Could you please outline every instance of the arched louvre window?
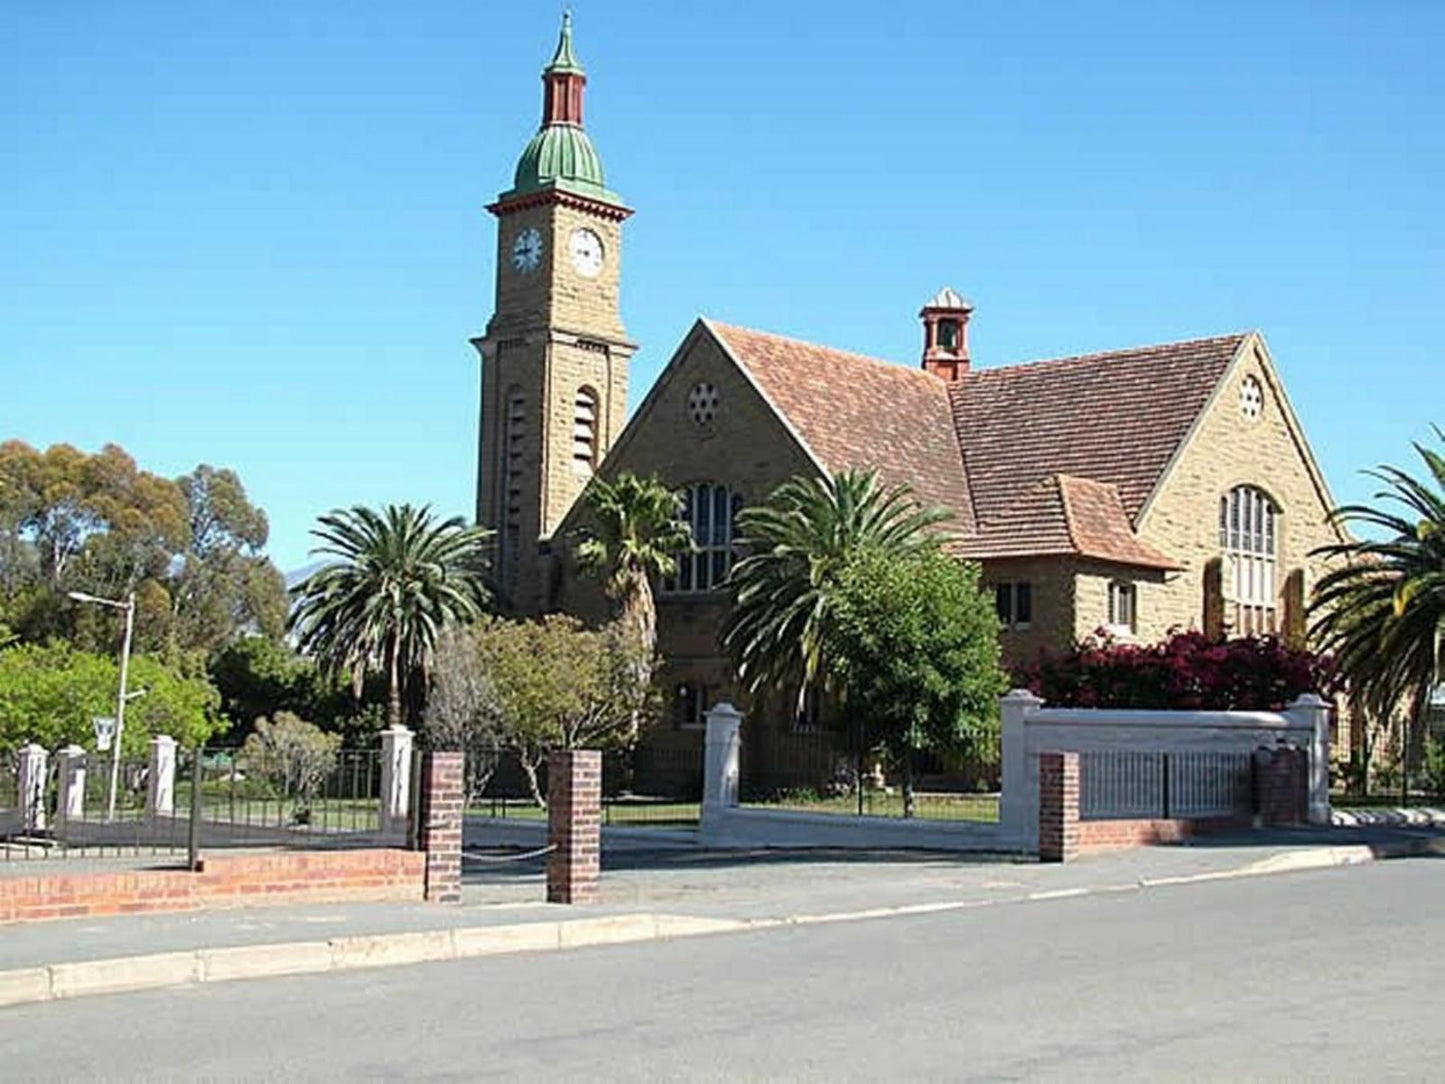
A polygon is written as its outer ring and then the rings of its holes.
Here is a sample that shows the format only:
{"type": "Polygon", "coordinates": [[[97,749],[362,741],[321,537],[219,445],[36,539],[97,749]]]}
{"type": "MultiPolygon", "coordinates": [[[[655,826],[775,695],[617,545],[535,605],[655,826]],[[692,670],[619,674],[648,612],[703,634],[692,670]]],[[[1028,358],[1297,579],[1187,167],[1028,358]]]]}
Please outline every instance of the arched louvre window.
{"type": "Polygon", "coordinates": [[[696,548],[694,552],[677,554],[677,574],[664,580],[662,587],[667,593],[700,593],[718,589],[726,581],[732,565],[736,518],[742,507],[742,498],[721,484],[701,483],[683,489],[684,506],[681,517],[690,524],[696,548]]]}
{"type": "Polygon", "coordinates": [[[573,466],[575,475],[585,478],[591,476],[596,467],[597,395],[589,388],[583,388],[577,393],[574,409],[573,442],[573,466]]]}
{"type": "Polygon", "coordinates": [[[1279,511],[1267,494],[1254,486],[1237,486],[1220,499],[1220,542],[1223,553],[1222,586],[1226,620],[1231,630],[1244,636],[1278,632],[1278,605],[1277,568],[1279,511]]]}

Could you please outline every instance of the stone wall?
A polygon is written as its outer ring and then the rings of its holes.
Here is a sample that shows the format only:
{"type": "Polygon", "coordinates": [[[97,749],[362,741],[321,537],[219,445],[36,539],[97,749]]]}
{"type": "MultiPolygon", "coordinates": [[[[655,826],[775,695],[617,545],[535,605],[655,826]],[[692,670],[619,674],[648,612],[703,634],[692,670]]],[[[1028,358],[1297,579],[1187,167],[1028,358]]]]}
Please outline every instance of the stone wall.
{"type": "MultiPolygon", "coordinates": [[[[525,399],[522,446],[520,540],[515,544],[517,572],[510,578],[506,570],[513,563],[504,556],[502,581],[513,610],[533,614],[548,604],[550,560],[539,560],[538,541],[550,538],[584,488],[589,475],[576,469],[572,452],[577,395],[585,388],[596,398],[594,464],[599,464],[622,430],[626,419],[629,360],[636,346],[627,340],[619,309],[621,222],[561,201],[504,212],[498,222],[496,310],[484,338],[475,341],[483,353],[478,470],[478,522],[497,530],[505,521],[507,499],[502,482],[507,403],[514,391],[525,399]],[[571,263],[569,241],[573,230],[586,227],[600,238],[605,256],[600,273],[591,279],[579,275],[571,263]],[[536,270],[523,274],[511,264],[511,251],[518,234],[533,227],[543,236],[542,262],[536,270]]],[[[505,555],[508,543],[504,534],[498,538],[505,555]]]]}
{"type": "MultiPolygon", "coordinates": [[[[1141,585],[1139,592],[1139,636],[1146,641],[1160,640],[1172,626],[1202,627],[1206,565],[1221,554],[1218,520],[1219,498],[1237,485],[1253,485],[1267,493],[1280,508],[1277,588],[1282,595],[1289,573],[1303,569],[1305,598],[1321,575],[1321,562],[1308,556],[1312,550],[1338,537],[1326,520],[1330,503],[1308,467],[1308,451],[1289,423],[1284,392],[1261,339],[1252,336],[1178,459],[1155,503],[1147,509],[1138,526],[1141,536],[1184,565],[1183,571],[1161,583],[1141,585]],[[1266,393],[1259,419],[1250,422],[1240,409],[1240,385],[1251,376],[1257,379],[1266,393]]],[[[1278,606],[1283,623],[1283,599],[1278,606]]]]}
{"type": "Polygon", "coordinates": [[[1066,650],[1074,641],[1077,623],[1074,562],[1061,558],[1014,558],[983,561],[982,584],[990,593],[996,583],[1026,581],[1032,585],[1032,619],[1027,629],[1004,629],[1000,635],[1002,665],[1011,670],[1033,663],[1042,653],[1066,650]]]}
{"type": "MultiPolygon", "coordinates": [[[[610,476],[629,471],[642,476],[655,476],[674,489],[700,483],[724,484],[748,505],[761,503],[778,485],[796,475],[817,475],[812,461],[745,376],[707,332],[700,330],[689,336],[623,435],[606,467],[610,476]],[[692,421],[685,406],[690,389],[704,380],[718,387],[721,407],[713,424],[702,428],[692,421]]],[[[718,633],[727,608],[722,592],[671,594],[659,591],[657,598],[659,650],[666,662],[661,678],[668,693],[684,682],[708,686],[708,701],[739,698],[728,661],[718,646],[718,633]]],[[[579,576],[569,551],[557,554],[561,579],[557,607],[591,621],[606,619],[611,607],[595,583],[579,576]]],[[[558,533],[570,539],[586,522],[586,511],[578,506],[565,519],[558,533]]],[[[671,726],[673,708],[669,703],[666,718],[671,726]]]]}

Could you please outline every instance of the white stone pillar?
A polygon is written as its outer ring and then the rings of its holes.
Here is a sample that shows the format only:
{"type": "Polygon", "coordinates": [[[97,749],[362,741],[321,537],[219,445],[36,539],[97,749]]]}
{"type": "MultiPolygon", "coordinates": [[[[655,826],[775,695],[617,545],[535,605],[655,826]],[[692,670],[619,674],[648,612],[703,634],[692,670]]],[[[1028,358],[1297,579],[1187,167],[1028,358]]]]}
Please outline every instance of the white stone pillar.
{"type": "Polygon", "coordinates": [[[709,809],[720,810],[736,807],[739,803],[740,757],[741,742],[739,730],[744,716],[729,702],[722,701],[706,713],[705,768],[702,815],[705,819],[709,809]]]}
{"type": "Polygon", "coordinates": [[[18,797],[22,814],[22,823],[27,831],[41,831],[47,827],[47,814],[45,800],[48,754],[46,748],[34,743],[29,743],[20,750],[18,781],[18,797]]]}
{"type": "Polygon", "coordinates": [[[1328,826],[1331,822],[1331,809],[1329,787],[1330,741],[1329,725],[1331,704],[1314,693],[1304,693],[1289,705],[1285,713],[1292,726],[1310,731],[1308,742],[1308,819],[1311,824],[1328,826]]]}
{"type": "Polygon", "coordinates": [[[56,812],[56,828],[62,830],[69,822],[83,820],[84,811],[84,797],[86,781],[86,753],[82,747],[72,744],[60,750],[57,755],[58,798],[56,812]]]}
{"type": "Polygon", "coordinates": [[[407,836],[410,811],[410,788],[414,733],[400,723],[381,731],[381,776],[379,822],[381,833],[385,836],[407,836]]]}
{"type": "Polygon", "coordinates": [[[147,791],[147,812],[150,817],[169,816],[174,814],[174,796],[177,741],[166,735],[157,735],[151,739],[147,791]]]}
{"type": "Polygon", "coordinates": [[[1030,764],[1027,746],[1027,722],[1043,708],[1045,702],[1026,689],[1014,689],[1000,700],[1001,728],[1001,792],[999,808],[1000,832],[1004,845],[1028,851],[1036,850],[1038,841],[1038,811],[1039,805],[1037,763],[1030,764]]]}

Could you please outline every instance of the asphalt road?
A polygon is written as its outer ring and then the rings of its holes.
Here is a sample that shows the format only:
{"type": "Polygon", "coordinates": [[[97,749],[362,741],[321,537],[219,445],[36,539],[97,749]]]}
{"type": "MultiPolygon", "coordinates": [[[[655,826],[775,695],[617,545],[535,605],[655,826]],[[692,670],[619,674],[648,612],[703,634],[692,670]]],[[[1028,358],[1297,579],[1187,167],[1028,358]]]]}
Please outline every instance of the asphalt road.
{"type": "Polygon", "coordinates": [[[927,916],[858,921],[684,940],[313,977],[264,980],[0,1010],[0,1076],[9,1081],[36,1079],[733,1079],[1438,1079],[1445,1075],[1445,860],[1422,859],[1100,896],[1023,902],[927,916]]]}

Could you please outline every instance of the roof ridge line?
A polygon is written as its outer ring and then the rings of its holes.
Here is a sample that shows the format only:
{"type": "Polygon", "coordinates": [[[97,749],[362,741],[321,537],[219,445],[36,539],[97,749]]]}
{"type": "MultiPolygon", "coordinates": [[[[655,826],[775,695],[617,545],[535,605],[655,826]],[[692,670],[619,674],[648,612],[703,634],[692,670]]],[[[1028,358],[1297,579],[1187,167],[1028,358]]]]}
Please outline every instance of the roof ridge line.
{"type": "Polygon", "coordinates": [[[977,376],[1038,366],[1098,360],[1125,354],[1134,354],[1171,348],[1226,342],[1233,340],[1242,341],[1255,332],[1255,328],[1249,330],[1218,335],[1160,342],[1087,353],[1040,358],[1034,358],[971,370],[969,376],[977,376]]]}
{"type": "Polygon", "coordinates": [[[919,375],[946,388],[947,382],[921,368],[890,360],[794,336],[736,324],[731,324],[713,319],[711,323],[716,327],[733,330],[779,340],[818,350],[828,351],[861,361],[884,367],[890,370],[919,375]]]}

